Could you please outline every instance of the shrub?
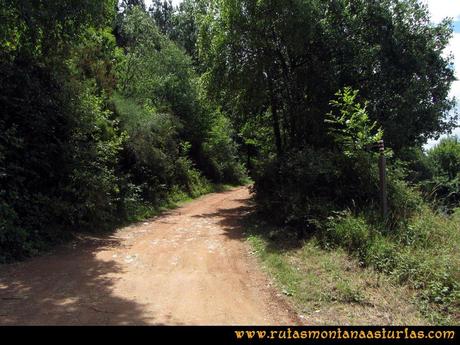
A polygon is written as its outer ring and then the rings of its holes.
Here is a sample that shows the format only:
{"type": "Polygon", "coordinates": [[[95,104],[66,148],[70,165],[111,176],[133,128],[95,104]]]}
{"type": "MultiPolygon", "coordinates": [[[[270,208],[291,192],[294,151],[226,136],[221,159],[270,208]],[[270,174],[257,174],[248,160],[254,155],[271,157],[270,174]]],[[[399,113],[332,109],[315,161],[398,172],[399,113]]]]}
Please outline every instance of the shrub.
{"type": "Polygon", "coordinates": [[[396,265],[398,258],[397,248],[396,244],[389,239],[383,236],[377,235],[369,245],[364,259],[366,264],[370,265],[374,267],[379,271],[387,273],[391,273],[396,265]]]}
{"type": "Polygon", "coordinates": [[[427,193],[436,199],[436,201],[447,210],[451,210],[460,205],[460,140],[456,137],[449,137],[441,140],[439,144],[434,147],[427,152],[427,159],[432,175],[431,179],[422,181],[422,185],[427,193]]]}
{"type": "Polygon", "coordinates": [[[415,214],[421,210],[424,203],[422,196],[416,188],[408,184],[405,180],[405,170],[401,167],[397,163],[389,166],[387,172],[388,207],[389,211],[388,218],[385,225],[388,231],[393,231],[399,227],[405,228],[407,225],[407,221],[415,214]]]}
{"type": "Polygon", "coordinates": [[[450,314],[458,312],[460,298],[460,257],[458,253],[458,247],[460,243],[460,231],[457,214],[447,219],[444,215],[435,213],[426,205],[419,210],[415,212],[402,224],[394,231],[387,231],[381,232],[366,221],[364,217],[356,216],[349,212],[342,212],[330,217],[327,223],[317,235],[325,246],[339,246],[358,256],[363,263],[392,276],[398,282],[408,286],[416,291],[420,300],[424,303],[422,309],[431,316],[436,315],[436,322],[445,322],[450,314]]]}
{"type": "Polygon", "coordinates": [[[328,242],[340,246],[353,253],[353,252],[364,253],[371,239],[372,234],[371,233],[370,228],[366,221],[363,217],[355,217],[349,212],[341,212],[343,213],[338,213],[334,216],[329,217],[326,226],[325,236],[328,242]]]}

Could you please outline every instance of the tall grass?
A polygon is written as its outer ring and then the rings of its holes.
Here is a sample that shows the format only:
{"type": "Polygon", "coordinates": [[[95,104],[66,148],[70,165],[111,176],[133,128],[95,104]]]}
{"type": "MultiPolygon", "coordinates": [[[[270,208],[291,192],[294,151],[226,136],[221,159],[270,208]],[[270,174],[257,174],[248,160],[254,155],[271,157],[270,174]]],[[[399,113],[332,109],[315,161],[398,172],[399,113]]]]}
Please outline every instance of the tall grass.
{"type": "Polygon", "coordinates": [[[325,229],[320,235],[324,246],[329,248],[334,247],[342,247],[352,254],[359,258],[363,265],[371,266],[380,271],[387,273],[397,281],[417,291],[419,305],[431,322],[442,324],[457,322],[460,314],[460,254],[458,250],[460,246],[460,208],[449,216],[436,212],[426,205],[422,207],[402,224],[390,231],[385,228],[372,224],[364,214],[354,214],[350,211],[336,214],[328,219],[325,229]]]}

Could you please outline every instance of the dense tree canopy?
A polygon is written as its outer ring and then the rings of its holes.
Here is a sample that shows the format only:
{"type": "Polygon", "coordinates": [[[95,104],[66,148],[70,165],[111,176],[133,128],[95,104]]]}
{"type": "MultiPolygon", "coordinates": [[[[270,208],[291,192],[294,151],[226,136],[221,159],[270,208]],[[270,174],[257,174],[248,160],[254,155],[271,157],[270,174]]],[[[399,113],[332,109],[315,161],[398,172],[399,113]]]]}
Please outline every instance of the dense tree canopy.
{"type": "Polygon", "coordinates": [[[255,116],[270,108],[273,119],[274,139],[279,151],[283,148],[309,144],[320,146],[326,145],[324,115],[329,111],[329,101],[338,90],[348,85],[360,90],[362,97],[370,103],[368,109],[372,119],[378,121],[385,131],[385,140],[395,150],[425,142],[428,137],[436,136],[453,126],[455,121],[447,115],[453,104],[447,94],[454,78],[450,59],[441,55],[451,35],[449,21],[436,25],[429,23],[428,10],[416,1],[359,1],[337,0],[333,1],[299,0],[281,1],[273,0],[261,1],[229,0],[214,2],[213,10],[203,22],[200,38],[202,56],[208,68],[206,76],[211,94],[226,104],[236,117],[255,116]]]}

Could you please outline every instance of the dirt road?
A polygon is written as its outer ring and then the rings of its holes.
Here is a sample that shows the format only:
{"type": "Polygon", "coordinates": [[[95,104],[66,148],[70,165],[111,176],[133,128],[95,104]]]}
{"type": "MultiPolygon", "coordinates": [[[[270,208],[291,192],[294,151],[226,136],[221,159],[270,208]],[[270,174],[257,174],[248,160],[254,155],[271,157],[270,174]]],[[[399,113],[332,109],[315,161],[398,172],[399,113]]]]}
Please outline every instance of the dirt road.
{"type": "Polygon", "coordinates": [[[239,223],[242,215],[248,211],[247,204],[249,196],[247,188],[239,188],[227,192],[207,195],[164,215],[143,223],[124,228],[109,236],[102,238],[86,238],[58,249],[52,254],[20,263],[0,266],[0,324],[135,324],[139,325],[166,324],[170,325],[275,324],[293,324],[297,318],[260,268],[243,237],[239,223]]]}

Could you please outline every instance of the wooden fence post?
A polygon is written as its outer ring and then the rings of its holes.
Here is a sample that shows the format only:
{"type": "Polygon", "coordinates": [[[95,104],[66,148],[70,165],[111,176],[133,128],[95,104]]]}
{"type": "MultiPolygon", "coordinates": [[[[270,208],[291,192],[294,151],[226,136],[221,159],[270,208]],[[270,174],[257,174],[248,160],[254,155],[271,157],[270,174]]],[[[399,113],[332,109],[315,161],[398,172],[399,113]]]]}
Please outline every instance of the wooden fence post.
{"type": "Polygon", "coordinates": [[[388,214],[388,207],[387,192],[386,169],[386,159],[384,153],[385,148],[384,145],[384,141],[380,140],[378,144],[380,153],[379,160],[379,166],[380,188],[380,194],[381,210],[382,218],[386,221],[388,214]]]}

